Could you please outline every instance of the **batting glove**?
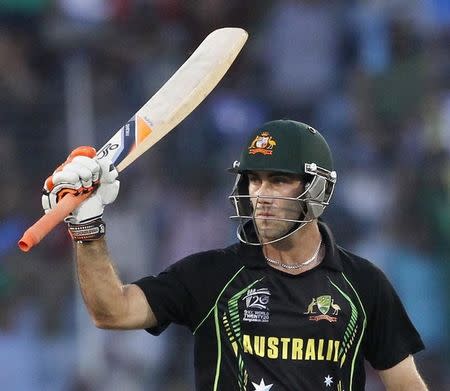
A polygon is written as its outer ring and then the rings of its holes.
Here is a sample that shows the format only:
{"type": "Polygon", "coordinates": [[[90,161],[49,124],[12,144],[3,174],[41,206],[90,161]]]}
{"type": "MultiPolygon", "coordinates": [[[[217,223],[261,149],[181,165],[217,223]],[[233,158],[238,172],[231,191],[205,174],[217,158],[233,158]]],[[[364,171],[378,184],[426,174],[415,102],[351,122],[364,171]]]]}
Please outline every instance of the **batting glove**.
{"type": "Polygon", "coordinates": [[[106,158],[98,160],[95,155],[95,149],[90,147],[79,147],[71,153],[66,161],[45,181],[43,190],[42,203],[45,213],[53,209],[62,198],[68,194],[78,195],[84,193],[93,193],[90,197],[78,206],[65,220],[73,239],[78,241],[95,240],[105,235],[105,225],[102,218],[105,205],[112,203],[117,197],[120,185],[117,179],[118,173],[111,161],[106,158]]]}

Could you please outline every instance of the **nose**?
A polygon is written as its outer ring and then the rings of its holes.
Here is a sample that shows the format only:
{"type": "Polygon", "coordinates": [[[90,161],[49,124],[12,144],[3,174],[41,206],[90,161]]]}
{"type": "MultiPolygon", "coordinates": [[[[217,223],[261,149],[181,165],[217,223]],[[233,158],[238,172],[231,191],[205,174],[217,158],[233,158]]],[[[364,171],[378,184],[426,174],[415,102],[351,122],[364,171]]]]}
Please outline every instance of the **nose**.
{"type": "MultiPolygon", "coordinates": [[[[272,195],[270,183],[267,181],[262,180],[261,184],[256,192],[257,197],[262,196],[268,196],[272,195]]],[[[261,202],[265,203],[269,203],[270,199],[265,198],[261,198],[260,201],[261,202]]]]}

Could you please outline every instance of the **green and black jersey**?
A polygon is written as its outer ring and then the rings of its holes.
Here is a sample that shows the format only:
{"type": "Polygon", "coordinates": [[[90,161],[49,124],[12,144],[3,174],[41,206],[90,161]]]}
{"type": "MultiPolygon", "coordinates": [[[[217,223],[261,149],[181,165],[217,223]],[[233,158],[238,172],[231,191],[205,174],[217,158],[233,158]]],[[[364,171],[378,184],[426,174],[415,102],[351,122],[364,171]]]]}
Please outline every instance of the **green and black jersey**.
{"type": "Polygon", "coordinates": [[[358,257],[337,246],[326,226],[319,223],[326,249],[326,256],[318,267],[296,276],[274,269],[266,264],[260,248],[238,243],[227,248],[192,255],[176,263],[156,277],[147,277],[135,282],[144,292],[158,320],[158,327],[147,330],[157,336],[172,322],[187,326],[195,336],[195,353],[196,389],[200,391],[316,391],[320,390],[355,391],[365,390],[364,358],[368,360],[373,367],[380,370],[390,368],[411,354],[423,349],[423,344],[396,293],[382,272],[368,261],[358,257]]]}

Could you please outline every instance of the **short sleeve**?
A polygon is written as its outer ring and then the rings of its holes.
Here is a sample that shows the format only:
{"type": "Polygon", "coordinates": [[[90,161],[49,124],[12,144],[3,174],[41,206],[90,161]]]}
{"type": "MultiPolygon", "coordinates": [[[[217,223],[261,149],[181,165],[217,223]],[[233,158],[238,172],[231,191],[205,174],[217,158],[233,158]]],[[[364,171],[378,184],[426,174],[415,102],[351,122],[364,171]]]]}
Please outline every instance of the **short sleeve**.
{"type": "Polygon", "coordinates": [[[151,329],[146,330],[153,335],[158,335],[167,328],[170,323],[176,323],[181,325],[185,325],[189,327],[190,321],[190,309],[192,306],[191,296],[187,288],[180,277],[179,272],[176,267],[172,266],[157,276],[151,276],[143,278],[134,282],[138,286],[142,289],[158,322],[157,326],[151,329]]]}
{"type": "Polygon", "coordinates": [[[384,370],[392,367],[410,355],[425,348],[420,336],[411,321],[399,297],[391,284],[381,270],[374,268],[373,278],[371,286],[372,290],[369,294],[371,304],[369,308],[365,348],[365,354],[366,358],[376,370],[384,370]]]}
{"type": "Polygon", "coordinates": [[[167,328],[170,323],[174,323],[188,327],[192,333],[214,305],[217,296],[227,282],[242,265],[238,262],[238,258],[235,254],[234,247],[230,247],[230,250],[212,250],[193,254],[175,263],[158,275],[146,277],[133,282],[142,289],[153,312],[158,322],[157,327],[146,330],[153,335],[158,335],[167,328]]]}

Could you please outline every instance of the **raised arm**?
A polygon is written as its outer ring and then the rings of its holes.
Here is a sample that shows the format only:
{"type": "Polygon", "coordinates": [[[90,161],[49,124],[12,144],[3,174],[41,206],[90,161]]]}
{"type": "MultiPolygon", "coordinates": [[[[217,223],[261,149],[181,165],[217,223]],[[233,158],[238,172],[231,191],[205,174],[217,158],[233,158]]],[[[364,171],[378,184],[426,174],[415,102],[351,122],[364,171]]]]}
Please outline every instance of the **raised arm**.
{"type": "Polygon", "coordinates": [[[78,195],[84,193],[93,193],[86,200],[65,219],[72,237],[76,243],[77,263],[78,275],[82,294],[88,310],[96,326],[101,328],[124,329],[151,328],[156,325],[157,321],[143,292],[137,285],[123,285],[114,269],[107,250],[107,246],[104,237],[106,229],[102,218],[105,205],[110,204],[116,199],[119,189],[118,172],[107,158],[97,159],[95,149],[88,147],[79,147],[71,153],[66,161],[45,181],[42,199],[42,204],[46,213],[57,205],[58,201],[68,194],[78,195]]]}
{"type": "Polygon", "coordinates": [[[155,317],[142,290],[135,284],[123,285],[114,268],[109,256],[105,239],[101,239],[96,241],[77,243],[76,250],[78,277],[83,298],[92,319],[97,327],[111,329],[131,329],[150,328],[156,326],[157,322],[155,317]]]}
{"type": "Polygon", "coordinates": [[[393,367],[386,370],[379,371],[380,377],[387,391],[428,391],[428,389],[417,370],[412,356],[410,354],[408,357],[393,367]]]}

